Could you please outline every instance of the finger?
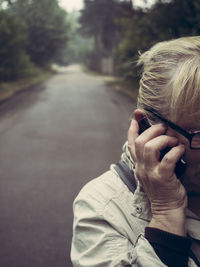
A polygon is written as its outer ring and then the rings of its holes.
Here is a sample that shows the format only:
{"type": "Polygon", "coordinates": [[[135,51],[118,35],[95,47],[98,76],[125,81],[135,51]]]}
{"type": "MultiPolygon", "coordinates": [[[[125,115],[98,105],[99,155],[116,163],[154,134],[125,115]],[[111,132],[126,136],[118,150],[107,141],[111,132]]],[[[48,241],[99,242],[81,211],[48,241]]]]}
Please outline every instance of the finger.
{"type": "Polygon", "coordinates": [[[147,168],[151,168],[158,164],[158,163],[160,160],[160,155],[161,151],[167,147],[172,147],[177,145],[178,141],[179,140],[175,137],[173,137],[165,135],[160,135],[146,143],[144,147],[144,161],[147,168]]]}
{"type": "Polygon", "coordinates": [[[135,139],[138,137],[139,133],[138,135],[139,130],[139,126],[136,120],[132,120],[130,126],[129,130],[128,131],[128,142],[131,146],[134,145],[135,141],[135,139]]]}
{"type": "Polygon", "coordinates": [[[166,173],[166,170],[169,173],[173,174],[176,166],[176,164],[183,155],[185,151],[185,148],[183,144],[176,146],[171,149],[163,158],[161,161],[160,166],[159,165],[160,170],[164,173],[166,173]]]}
{"type": "Polygon", "coordinates": [[[145,144],[151,140],[159,136],[164,134],[166,131],[166,126],[163,124],[157,124],[152,126],[146,130],[136,138],[135,143],[135,151],[137,159],[143,161],[143,157],[144,149],[145,144]]]}
{"type": "Polygon", "coordinates": [[[134,161],[136,160],[135,153],[135,141],[139,134],[138,135],[139,130],[139,126],[136,120],[132,120],[128,131],[128,148],[134,161]]]}

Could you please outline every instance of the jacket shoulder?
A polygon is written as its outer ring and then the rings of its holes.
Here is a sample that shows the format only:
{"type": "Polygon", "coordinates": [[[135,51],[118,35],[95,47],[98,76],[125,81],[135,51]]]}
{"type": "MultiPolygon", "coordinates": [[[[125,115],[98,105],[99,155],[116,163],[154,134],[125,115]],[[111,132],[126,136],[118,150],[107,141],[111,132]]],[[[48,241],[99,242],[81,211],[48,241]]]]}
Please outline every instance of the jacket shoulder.
{"type": "Polygon", "coordinates": [[[127,187],[122,181],[120,177],[114,172],[114,171],[110,170],[98,177],[92,180],[85,185],[81,190],[76,198],[74,202],[81,201],[79,200],[87,199],[87,201],[95,201],[96,205],[96,208],[99,207],[103,208],[108,204],[111,199],[119,198],[124,192],[132,194],[127,187]]]}

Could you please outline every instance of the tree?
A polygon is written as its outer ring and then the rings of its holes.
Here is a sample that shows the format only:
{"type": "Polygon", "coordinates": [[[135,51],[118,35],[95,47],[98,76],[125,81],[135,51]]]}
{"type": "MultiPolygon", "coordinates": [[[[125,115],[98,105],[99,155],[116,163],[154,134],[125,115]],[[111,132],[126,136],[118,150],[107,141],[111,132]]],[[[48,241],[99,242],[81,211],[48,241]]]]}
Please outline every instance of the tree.
{"type": "Polygon", "coordinates": [[[92,51],[93,47],[93,41],[91,37],[82,36],[78,29],[79,29],[80,25],[79,22],[80,12],[76,11],[73,12],[68,14],[67,19],[70,25],[70,30],[68,34],[69,39],[64,49],[60,50],[60,52],[57,56],[56,58],[56,62],[61,65],[65,65],[67,64],[84,62],[85,61],[88,54],[92,51]]]}
{"type": "Polygon", "coordinates": [[[53,61],[58,52],[65,46],[68,39],[69,24],[67,22],[67,14],[64,10],[59,7],[57,0],[19,0],[12,4],[12,11],[23,18],[27,24],[29,36],[29,41],[26,47],[27,52],[33,62],[40,66],[44,66],[53,61]]]}
{"type": "Polygon", "coordinates": [[[25,47],[28,40],[27,29],[26,25],[23,20],[18,17],[14,16],[8,11],[1,10],[0,13],[0,81],[4,81],[13,80],[17,79],[18,77],[25,76],[29,70],[32,66],[30,62],[28,57],[25,52],[25,47]]]}
{"type": "Polygon", "coordinates": [[[200,2],[195,0],[158,0],[150,9],[143,9],[133,8],[133,16],[130,18],[121,20],[120,23],[124,33],[120,43],[116,52],[116,56],[119,60],[120,69],[124,75],[134,78],[137,74],[133,64],[128,64],[128,62],[135,62],[138,56],[138,51],[142,52],[148,49],[157,42],[167,40],[184,36],[199,35],[200,31],[200,2]]]}
{"type": "Polygon", "coordinates": [[[115,37],[116,30],[118,26],[115,22],[118,13],[118,9],[119,5],[117,0],[84,0],[85,7],[82,11],[80,19],[80,22],[82,26],[81,29],[82,33],[86,35],[93,36],[95,41],[95,49],[97,53],[101,54],[105,54],[106,56],[110,54],[115,44],[116,36],[115,37]]]}
{"type": "Polygon", "coordinates": [[[100,70],[100,63],[102,57],[109,57],[113,55],[113,52],[117,45],[120,39],[120,27],[117,21],[120,16],[129,16],[130,11],[132,6],[132,1],[126,1],[122,2],[119,0],[84,0],[85,8],[82,10],[80,20],[81,25],[82,25],[80,30],[83,35],[89,36],[94,38],[94,49],[90,56],[90,66],[96,70],[100,70]]]}

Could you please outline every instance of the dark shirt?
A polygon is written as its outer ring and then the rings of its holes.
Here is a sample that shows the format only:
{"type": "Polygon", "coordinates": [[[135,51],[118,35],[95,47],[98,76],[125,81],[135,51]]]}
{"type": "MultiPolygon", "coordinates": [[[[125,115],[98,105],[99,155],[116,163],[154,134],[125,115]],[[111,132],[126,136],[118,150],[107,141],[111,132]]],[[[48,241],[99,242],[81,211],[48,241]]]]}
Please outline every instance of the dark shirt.
{"type": "Polygon", "coordinates": [[[191,240],[187,237],[183,237],[163,231],[159,229],[150,227],[146,227],[145,230],[145,237],[150,243],[154,249],[156,253],[162,262],[166,265],[170,267],[187,267],[188,265],[188,260],[190,253],[191,240]]]}

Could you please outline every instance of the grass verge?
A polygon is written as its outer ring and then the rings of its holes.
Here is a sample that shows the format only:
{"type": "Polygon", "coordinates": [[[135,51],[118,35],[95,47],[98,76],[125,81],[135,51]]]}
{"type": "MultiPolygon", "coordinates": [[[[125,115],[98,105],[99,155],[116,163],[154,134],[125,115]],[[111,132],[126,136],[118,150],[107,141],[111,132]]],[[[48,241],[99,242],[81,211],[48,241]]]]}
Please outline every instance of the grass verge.
{"type": "Polygon", "coordinates": [[[118,91],[120,91],[125,94],[127,95],[135,101],[137,100],[139,85],[139,83],[137,79],[125,79],[121,77],[117,77],[103,74],[93,71],[89,69],[84,65],[82,65],[82,69],[87,73],[92,74],[92,75],[101,77],[105,82],[107,85],[113,88],[118,91]]]}
{"type": "Polygon", "coordinates": [[[137,100],[139,84],[138,85],[138,81],[134,80],[126,80],[123,78],[117,78],[113,77],[109,78],[104,79],[108,86],[110,86],[116,90],[121,92],[127,95],[135,101],[137,100]]]}
{"type": "Polygon", "coordinates": [[[16,81],[12,82],[1,82],[0,85],[0,102],[5,100],[11,97],[17,93],[18,92],[26,89],[32,86],[39,84],[49,78],[54,72],[51,71],[41,70],[31,77],[20,79],[16,81]]]}

